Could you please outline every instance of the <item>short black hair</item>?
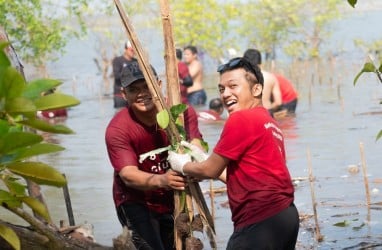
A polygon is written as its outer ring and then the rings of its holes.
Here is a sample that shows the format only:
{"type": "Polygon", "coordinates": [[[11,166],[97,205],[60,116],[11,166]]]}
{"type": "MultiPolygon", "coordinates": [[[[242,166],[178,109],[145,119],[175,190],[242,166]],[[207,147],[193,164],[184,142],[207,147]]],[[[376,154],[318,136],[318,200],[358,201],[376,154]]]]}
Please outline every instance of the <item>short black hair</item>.
{"type": "Polygon", "coordinates": [[[176,56],[178,60],[182,60],[182,50],[178,48],[176,50],[176,56]]]}
{"type": "Polygon", "coordinates": [[[221,99],[219,98],[213,98],[215,99],[211,99],[209,103],[209,109],[217,111],[222,108],[223,108],[223,103],[221,99]]]}
{"type": "Polygon", "coordinates": [[[258,65],[260,65],[262,63],[262,59],[260,51],[256,49],[247,49],[244,54],[243,57],[247,59],[247,60],[253,64],[258,65]]]}
{"type": "Polygon", "coordinates": [[[198,52],[197,48],[196,47],[192,45],[189,45],[185,47],[184,50],[189,50],[193,53],[191,54],[197,54],[198,52]]]}

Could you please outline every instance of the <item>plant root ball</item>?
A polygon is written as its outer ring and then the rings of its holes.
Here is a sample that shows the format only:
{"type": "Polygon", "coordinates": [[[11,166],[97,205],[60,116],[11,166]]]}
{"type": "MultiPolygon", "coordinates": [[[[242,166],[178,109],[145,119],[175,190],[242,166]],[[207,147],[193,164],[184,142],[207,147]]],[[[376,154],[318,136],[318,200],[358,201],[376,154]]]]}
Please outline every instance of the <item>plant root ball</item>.
{"type": "Polygon", "coordinates": [[[188,237],[186,240],[185,247],[186,245],[186,250],[202,250],[203,248],[203,244],[201,240],[197,238],[193,237],[188,237]]]}
{"type": "Polygon", "coordinates": [[[180,236],[184,237],[189,235],[190,233],[190,227],[189,218],[187,214],[186,213],[182,213],[178,215],[178,216],[175,220],[175,227],[177,231],[180,235],[180,236]]]}
{"type": "Polygon", "coordinates": [[[203,224],[200,214],[196,214],[198,215],[195,215],[191,224],[191,227],[193,231],[198,231],[203,232],[203,224]]]}

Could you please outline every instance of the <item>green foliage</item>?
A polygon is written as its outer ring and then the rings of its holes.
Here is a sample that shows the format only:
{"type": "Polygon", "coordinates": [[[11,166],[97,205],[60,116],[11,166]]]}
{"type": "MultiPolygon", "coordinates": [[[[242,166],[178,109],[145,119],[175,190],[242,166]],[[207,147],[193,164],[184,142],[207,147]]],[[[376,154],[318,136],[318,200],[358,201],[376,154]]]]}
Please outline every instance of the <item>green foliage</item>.
{"type": "MultiPolygon", "coordinates": [[[[43,96],[42,93],[61,84],[59,81],[48,79],[40,79],[27,84],[23,77],[16,69],[12,67],[4,51],[8,43],[0,43],[0,163],[0,180],[3,182],[6,189],[0,189],[0,205],[6,208],[22,208],[23,203],[31,208],[34,213],[38,214],[49,222],[49,214],[44,205],[37,200],[28,196],[26,188],[26,179],[41,185],[46,185],[58,187],[62,187],[66,184],[66,180],[63,175],[51,166],[41,162],[31,160],[30,158],[50,153],[59,152],[65,148],[54,144],[44,143],[43,137],[37,133],[27,132],[33,130],[65,134],[73,133],[73,131],[63,125],[52,125],[46,121],[37,119],[37,111],[69,107],[80,104],[78,100],[70,96],[62,94],[54,94],[43,96]]],[[[16,249],[20,249],[20,243],[17,237],[12,230],[0,225],[0,235],[16,249]]]]}
{"type": "Polygon", "coordinates": [[[64,48],[69,40],[74,37],[77,37],[85,33],[85,27],[81,16],[83,10],[87,8],[87,0],[81,0],[56,1],[50,0],[45,1],[37,0],[0,0],[0,7],[2,15],[0,15],[0,26],[4,27],[17,51],[20,51],[20,55],[24,60],[29,62],[36,66],[41,66],[45,64],[46,60],[55,60],[64,50],[64,48]],[[73,28],[78,26],[79,29],[73,28]]]}
{"type": "MultiPolygon", "coordinates": [[[[382,62],[379,67],[378,69],[374,62],[366,62],[361,70],[356,76],[354,79],[353,84],[355,86],[360,76],[364,73],[375,73],[380,82],[382,83],[382,62]]],[[[382,136],[382,130],[380,130],[376,137],[376,140],[379,140],[382,136]]],[[[380,103],[381,105],[382,103],[382,102],[380,103]]]]}
{"type": "Polygon", "coordinates": [[[243,3],[240,7],[241,13],[238,27],[239,33],[244,39],[248,38],[249,47],[257,47],[266,54],[266,59],[275,57],[275,49],[282,48],[287,55],[300,58],[313,58],[319,56],[321,42],[330,35],[327,29],[331,21],[340,17],[338,8],[343,0],[330,0],[326,1],[314,0],[307,1],[303,0],[278,1],[272,0],[262,0],[258,1],[248,1],[243,3]]]}
{"type": "Polygon", "coordinates": [[[170,120],[169,114],[168,114],[167,110],[163,109],[163,110],[157,113],[156,118],[157,121],[159,126],[163,129],[166,129],[168,127],[170,120]]]}
{"type": "MultiPolygon", "coordinates": [[[[362,69],[356,76],[353,82],[353,85],[355,85],[361,75],[366,72],[367,73],[375,73],[381,83],[382,83],[382,62],[378,69],[374,62],[368,62],[366,63],[365,63],[362,69]]],[[[377,41],[370,44],[366,45],[368,52],[370,53],[374,52],[377,56],[379,56],[378,60],[382,61],[381,49],[382,42],[381,41],[377,41]]],[[[357,0],[348,0],[348,2],[354,9],[356,2],[357,4],[357,0]]],[[[376,140],[379,140],[382,136],[382,130],[380,130],[376,137],[376,140]]],[[[364,46],[364,42],[360,41],[355,41],[355,44],[359,46],[364,46]]],[[[369,57],[372,59],[370,55],[369,57]]],[[[382,104],[382,102],[379,103],[382,104]]]]}
{"type": "Polygon", "coordinates": [[[357,3],[357,0],[348,0],[348,3],[354,8],[357,3]]]}
{"type": "Polygon", "coordinates": [[[173,29],[175,42],[177,47],[184,47],[188,45],[194,45],[201,51],[207,51],[212,58],[220,58],[224,53],[226,48],[239,47],[237,38],[233,36],[234,37],[227,36],[228,30],[231,30],[230,21],[239,15],[239,10],[236,6],[236,4],[228,3],[216,0],[197,1],[189,0],[180,1],[172,0],[170,5],[173,16],[173,29]]]}
{"type": "MultiPolygon", "coordinates": [[[[361,75],[366,72],[373,72],[377,74],[378,74],[378,70],[373,63],[369,62],[365,63],[362,69],[356,76],[353,82],[353,85],[356,85],[356,83],[361,75]]],[[[380,67],[380,71],[382,68],[382,64],[380,67]]]]}
{"type": "Polygon", "coordinates": [[[21,249],[21,247],[19,239],[17,235],[14,231],[7,227],[3,225],[0,225],[0,237],[4,238],[15,250],[17,250],[21,249]]]}
{"type": "Polygon", "coordinates": [[[340,227],[348,227],[350,224],[350,222],[345,220],[344,221],[333,224],[333,226],[340,227]]]}
{"type": "MultiPolygon", "coordinates": [[[[186,132],[182,123],[181,124],[180,115],[187,109],[187,105],[183,104],[179,104],[172,106],[170,109],[171,116],[174,120],[176,124],[179,133],[182,139],[186,139],[186,132]]],[[[162,129],[166,129],[168,126],[170,121],[170,117],[167,111],[168,110],[161,110],[157,115],[157,121],[159,125],[162,129]]]]}

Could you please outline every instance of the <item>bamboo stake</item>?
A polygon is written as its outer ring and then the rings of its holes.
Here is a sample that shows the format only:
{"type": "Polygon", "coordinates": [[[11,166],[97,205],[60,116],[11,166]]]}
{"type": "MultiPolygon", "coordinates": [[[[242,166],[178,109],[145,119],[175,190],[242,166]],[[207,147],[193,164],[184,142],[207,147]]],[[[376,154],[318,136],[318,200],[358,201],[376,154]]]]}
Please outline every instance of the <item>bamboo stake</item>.
{"type": "Polygon", "coordinates": [[[215,216],[215,212],[214,201],[215,192],[213,186],[213,179],[210,179],[210,200],[211,212],[212,210],[211,215],[214,220],[215,216]]]}
{"type": "Polygon", "coordinates": [[[316,240],[319,242],[320,242],[323,240],[323,236],[321,235],[318,220],[316,206],[317,204],[315,200],[314,185],[314,178],[312,172],[312,168],[310,151],[308,147],[307,152],[307,153],[309,172],[309,179],[311,191],[312,202],[314,215],[315,223],[316,240]]]}
{"type": "MultiPolygon", "coordinates": [[[[169,4],[167,0],[160,0],[161,11],[163,28],[164,35],[165,53],[166,69],[167,85],[168,101],[170,106],[180,103],[180,93],[177,63],[175,52],[175,48],[173,36],[171,17],[169,4]]],[[[214,222],[209,210],[198,182],[188,181],[188,186],[191,196],[186,195],[188,199],[193,198],[200,214],[204,222],[207,223],[207,232],[210,242],[211,248],[216,248],[216,244],[214,235],[215,233],[214,222]]],[[[192,204],[192,200],[188,200],[187,204],[192,204]]],[[[194,211],[189,211],[189,215],[192,212],[194,211]]]]}
{"type": "MultiPolygon", "coordinates": [[[[175,52],[175,47],[173,37],[172,27],[170,15],[169,5],[167,1],[160,0],[160,5],[164,38],[165,56],[166,76],[168,105],[172,106],[180,103],[180,97],[178,69],[177,64],[175,52]]],[[[175,190],[174,195],[174,218],[177,218],[182,211],[180,211],[180,192],[175,190]]],[[[188,191],[186,197],[186,202],[188,210],[188,214],[191,222],[193,217],[194,213],[192,206],[192,195],[188,191]]],[[[174,232],[175,246],[177,250],[182,250],[182,239],[176,229],[174,232]]],[[[181,121],[183,125],[183,117],[180,117],[181,121]]]]}

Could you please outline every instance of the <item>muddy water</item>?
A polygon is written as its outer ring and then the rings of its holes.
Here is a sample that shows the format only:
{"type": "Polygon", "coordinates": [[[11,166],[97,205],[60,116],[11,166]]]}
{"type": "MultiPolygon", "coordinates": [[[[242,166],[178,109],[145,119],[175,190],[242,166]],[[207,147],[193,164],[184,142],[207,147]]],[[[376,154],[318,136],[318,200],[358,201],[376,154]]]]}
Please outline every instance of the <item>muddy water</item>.
{"type": "MultiPolygon", "coordinates": [[[[285,137],[288,164],[292,177],[296,179],[295,204],[304,217],[298,239],[298,249],[359,249],[362,243],[373,245],[382,241],[381,201],[382,203],[382,177],[381,160],[382,140],[376,142],[375,138],[382,125],[382,106],[378,104],[382,96],[382,86],[375,77],[368,75],[363,76],[355,88],[352,84],[353,78],[360,66],[356,65],[361,59],[351,61],[347,60],[339,60],[316,72],[311,65],[293,66],[295,71],[292,75],[300,94],[296,117],[285,119],[279,121],[285,137]],[[363,161],[366,168],[366,176],[372,204],[369,208],[365,205],[367,201],[364,176],[361,167],[363,161]],[[319,243],[315,240],[317,226],[324,240],[319,243]],[[314,177],[314,183],[311,187],[308,178],[310,166],[314,177]],[[317,225],[314,219],[313,201],[316,203],[317,225]],[[353,174],[347,169],[354,165],[359,171],[353,174]]],[[[61,91],[75,96],[81,100],[81,105],[69,109],[69,117],[64,123],[75,131],[74,135],[57,135],[47,138],[66,147],[65,151],[40,159],[55,166],[67,176],[73,211],[76,224],[88,222],[94,225],[94,235],[98,242],[107,245],[112,245],[112,239],[122,232],[115,213],[111,194],[112,170],[107,157],[104,141],[104,132],[107,124],[114,114],[111,97],[107,96],[101,79],[92,60],[95,55],[88,43],[78,42],[72,46],[71,52],[61,60],[51,66],[54,77],[65,80],[61,91]]],[[[229,209],[221,205],[227,200],[226,194],[216,195],[214,202],[218,249],[224,249],[232,230],[229,209]]],[[[65,204],[61,189],[44,187],[43,191],[56,225],[62,219],[67,220],[65,204]]],[[[206,141],[213,147],[219,136],[223,124],[199,124],[206,141]]],[[[209,99],[217,96],[216,75],[212,73],[206,80],[206,87],[209,99]]],[[[201,183],[202,189],[207,191],[210,182],[206,181],[201,183]]],[[[200,235],[205,244],[205,249],[209,249],[206,236],[200,235]]],[[[214,187],[222,187],[222,183],[214,182],[214,187]]],[[[207,205],[211,199],[206,195],[207,205]]]]}

